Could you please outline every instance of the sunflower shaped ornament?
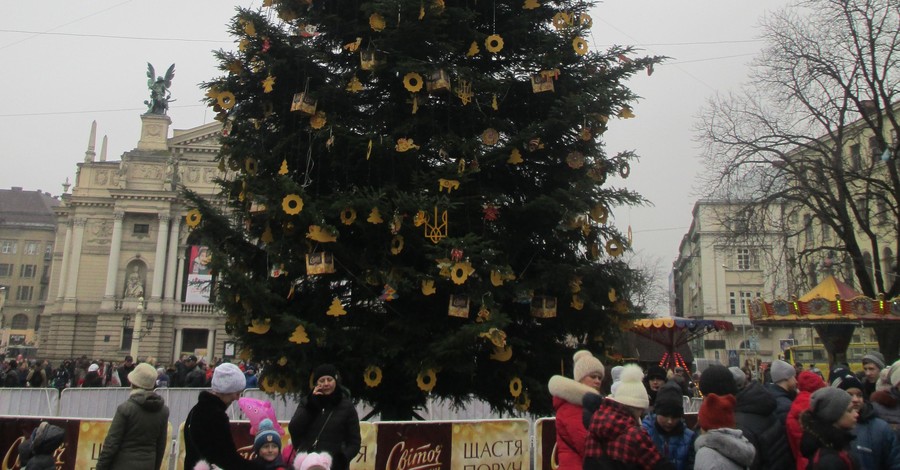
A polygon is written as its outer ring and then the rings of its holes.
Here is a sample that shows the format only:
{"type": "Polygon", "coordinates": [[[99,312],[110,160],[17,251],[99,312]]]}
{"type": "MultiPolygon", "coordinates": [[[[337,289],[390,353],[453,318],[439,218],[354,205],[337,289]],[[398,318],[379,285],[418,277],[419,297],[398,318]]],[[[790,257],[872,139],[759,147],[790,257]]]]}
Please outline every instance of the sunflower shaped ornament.
{"type": "Polygon", "coordinates": [[[363,374],[365,383],[367,387],[371,388],[375,388],[379,386],[382,380],[383,373],[380,367],[373,365],[369,365],[365,370],[363,374]]]}
{"type": "Polygon", "coordinates": [[[417,377],[417,384],[419,389],[427,393],[432,391],[435,386],[437,381],[436,373],[433,369],[429,369],[419,373],[417,377]]]}

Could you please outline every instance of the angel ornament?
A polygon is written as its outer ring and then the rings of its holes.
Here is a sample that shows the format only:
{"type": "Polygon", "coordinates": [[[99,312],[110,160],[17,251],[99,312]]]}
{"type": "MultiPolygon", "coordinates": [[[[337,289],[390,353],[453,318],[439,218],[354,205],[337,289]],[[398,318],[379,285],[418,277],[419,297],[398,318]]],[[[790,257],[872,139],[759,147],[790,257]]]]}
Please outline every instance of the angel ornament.
{"type": "Polygon", "coordinates": [[[155,69],[149,62],[147,74],[148,78],[148,87],[150,91],[150,99],[143,103],[148,106],[147,114],[151,114],[166,115],[169,106],[169,102],[176,101],[169,98],[172,94],[168,91],[171,86],[174,75],[174,63],[169,67],[164,77],[159,76],[155,77],[155,69]]]}

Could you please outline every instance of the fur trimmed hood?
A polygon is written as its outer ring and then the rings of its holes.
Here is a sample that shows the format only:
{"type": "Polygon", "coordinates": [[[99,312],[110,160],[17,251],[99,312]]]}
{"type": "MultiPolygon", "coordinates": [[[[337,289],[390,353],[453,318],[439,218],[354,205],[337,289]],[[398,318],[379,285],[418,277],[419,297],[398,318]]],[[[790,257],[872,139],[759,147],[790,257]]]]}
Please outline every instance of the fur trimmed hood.
{"type": "Polygon", "coordinates": [[[548,384],[548,390],[553,397],[558,398],[567,402],[578,406],[582,406],[583,397],[587,394],[600,395],[598,391],[590,387],[565,376],[557,375],[553,375],[548,384]]]}

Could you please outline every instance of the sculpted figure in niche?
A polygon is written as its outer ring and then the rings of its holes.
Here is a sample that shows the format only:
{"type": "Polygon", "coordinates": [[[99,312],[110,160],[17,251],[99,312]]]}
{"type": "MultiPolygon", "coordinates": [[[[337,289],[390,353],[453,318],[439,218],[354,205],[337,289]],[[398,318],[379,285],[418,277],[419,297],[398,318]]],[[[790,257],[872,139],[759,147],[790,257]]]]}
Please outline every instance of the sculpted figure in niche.
{"type": "Polygon", "coordinates": [[[139,268],[135,265],[128,275],[126,281],[125,298],[139,298],[144,296],[143,280],[139,268]]]}

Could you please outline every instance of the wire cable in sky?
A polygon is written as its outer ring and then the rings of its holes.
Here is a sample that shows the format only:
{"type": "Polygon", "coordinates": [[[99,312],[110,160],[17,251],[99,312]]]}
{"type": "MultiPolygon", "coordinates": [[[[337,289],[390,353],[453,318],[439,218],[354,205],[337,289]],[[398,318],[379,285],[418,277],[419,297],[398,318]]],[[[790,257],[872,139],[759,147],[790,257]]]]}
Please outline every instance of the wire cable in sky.
{"type": "Polygon", "coordinates": [[[117,39],[131,40],[154,41],[187,42],[218,43],[229,43],[232,41],[224,40],[196,39],[186,38],[145,37],[131,36],[106,35],[100,34],[71,33],[53,32],[45,32],[21,30],[16,30],[0,29],[0,33],[20,33],[38,35],[51,35],[60,36],[83,37],[94,38],[117,39]]]}
{"type": "Polygon", "coordinates": [[[46,34],[57,29],[67,26],[110,10],[131,2],[135,0],[126,0],[110,7],[87,15],[57,26],[40,33],[36,33],[20,40],[1,46],[0,45],[0,50],[8,48],[26,41],[42,34],[46,34]]]}
{"type": "MultiPolygon", "coordinates": [[[[64,111],[41,112],[27,113],[0,114],[0,117],[17,117],[40,116],[63,115],[97,113],[120,112],[145,111],[147,107],[141,107],[139,108],[102,109],[96,110],[64,111]]],[[[194,105],[186,105],[170,106],[170,108],[183,108],[206,107],[204,104],[196,104],[194,105]]]]}

